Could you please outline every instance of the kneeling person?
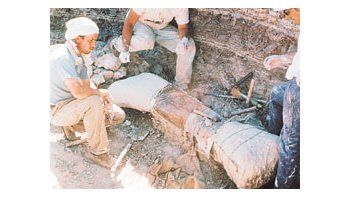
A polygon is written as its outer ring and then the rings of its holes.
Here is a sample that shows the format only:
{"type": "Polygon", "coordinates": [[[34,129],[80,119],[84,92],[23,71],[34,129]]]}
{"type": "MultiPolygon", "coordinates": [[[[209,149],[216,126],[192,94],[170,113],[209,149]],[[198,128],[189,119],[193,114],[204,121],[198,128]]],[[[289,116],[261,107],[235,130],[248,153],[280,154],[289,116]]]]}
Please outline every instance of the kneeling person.
{"type": "Polygon", "coordinates": [[[275,188],[300,188],[300,75],[299,52],[292,56],[292,54],[268,57],[265,62],[265,67],[269,70],[280,67],[289,67],[286,74],[286,78],[290,81],[279,84],[277,84],[273,87],[269,103],[269,122],[268,131],[280,136],[279,146],[278,149],[279,159],[277,167],[277,172],[275,182],[275,188]]]}
{"type": "Polygon", "coordinates": [[[188,8],[169,9],[133,8],[129,10],[124,23],[122,34],[119,38],[113,40],[112,42],[115,49],[120,52],[119,57],[122,63],[130,62],[130,56],[129,52],[134,52],[144,50],[153,49],[155,42],[166,48],[172,52],[177,54],[175,83],[182,89],[186,90],[191,80],[192,70],[192,64],[196,51],[195,44],[192,38],[189,38],[189,29],[188,25],[189,21],[189,12],[188,8]],[[178,29],[168,24],[174,19],[177,23],[178,29]]]}

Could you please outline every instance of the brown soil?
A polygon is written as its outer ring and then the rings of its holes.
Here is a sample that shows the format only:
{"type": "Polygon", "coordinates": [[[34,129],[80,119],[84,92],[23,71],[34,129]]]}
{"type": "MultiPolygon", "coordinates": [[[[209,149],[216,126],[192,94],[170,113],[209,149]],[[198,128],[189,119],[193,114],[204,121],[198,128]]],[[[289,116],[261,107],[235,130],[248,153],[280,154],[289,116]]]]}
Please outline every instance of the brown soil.
{"type": "MultiPolygon", "coordinates": [[[[158,176],[158,184],[152,184],[154,177],[149,176],[151,167],[158,163],[164,162],[164,158],[172,158],[176,159],[187,153],[184,149],[166,139],[161,131],[153,128],[151,115],[147,113],[143,113],[136,110],[125,109],[127,116],[127,121],[123,124],[108,128],[108,133],[110,141],[110,152],[116,159],[127,144],[131,142],[132,146],[124,158],[121,164],[116,171],[116,179],[112,181],[110,170],[103,168],[88,161],[84,156],[86,148],[85,144],[80,145],[70,148],[66,148],[67,140],[64,139],[61,128],[51,125],[50,133],[51,137],[51,171],[56,184],[52,187],[59,188],[172,188],[167,183],[167,177],[158,176]],[[142,139],[145,135],[146,137],[143,141],[138,139],[142,139]]],[[[199,156],[200,169],[201,173],[199,179],[205,184],[204,188],[236,188],[234,184],[229,178],[221,165],[208,160],[199,156]]],[[[188,180],[192,180],[191,174],[187,173],[189,177],[188,180]]],[[[193,176],[199,176],[197,172],[193,176]]]]}

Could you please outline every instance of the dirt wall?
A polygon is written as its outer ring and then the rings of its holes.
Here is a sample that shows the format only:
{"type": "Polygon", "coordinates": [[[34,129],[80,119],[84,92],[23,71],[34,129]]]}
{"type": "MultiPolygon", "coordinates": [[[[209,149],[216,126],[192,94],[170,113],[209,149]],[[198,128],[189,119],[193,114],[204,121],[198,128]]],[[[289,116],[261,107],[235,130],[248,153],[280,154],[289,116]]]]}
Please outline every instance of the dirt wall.
{"type": "MultiPolygon", "coordinates": [[[[281,54],[293,52],[297,51],[297,41],[299,34],[299,27],[283,17],[283,11],[275,11],[271,9],[239,9],[233,8],[215,9],[207,8],[205,9],[190,9],[191,33],[196,43],[197,51],[193,65],[192,85],[190,85],[191,93],[210,107],[215,108],[214,103],[207,99],[204,93],[212,92],[227,93],[235,80],[240,78],[250,71],[254,71],[254,76],[256,80],[255,94],[259,97],[266,98],[270,93],[272,85],[283,80],[285,71],[281,70],[277,70],[272,72],[265,70],[262,65],[264,58],[273,54],[281,54]]],[[[123,21],[128,9],[50,9],[50,43],[52,44],[64,42],[64,34],[65,28],[64,23],[70,19],[79,16],[87,16],[96,22],[100,28],[99,46],[103,46],[112,37],[120,35],[122,29],[123,21]]],[[[157,74],[169,81],[173,81],[175,74],[175,69],[176,55],[168,51],[164,48],[156,45],[154,50],[137,52],[138,57],[143,58],[149,64],[149,68],[139,69],[157,74]]],[[[246,91],[249,84],[249,79],[243,86],[243,92],[246,91]]]]}

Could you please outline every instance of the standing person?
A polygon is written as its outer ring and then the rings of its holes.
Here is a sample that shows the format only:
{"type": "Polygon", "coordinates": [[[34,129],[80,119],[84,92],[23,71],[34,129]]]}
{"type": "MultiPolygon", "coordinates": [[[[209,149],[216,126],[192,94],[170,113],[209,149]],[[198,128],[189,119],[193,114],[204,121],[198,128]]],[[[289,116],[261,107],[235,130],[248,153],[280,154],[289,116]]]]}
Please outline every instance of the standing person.
{"type": "Polygon", "coordinates": [[[130,52],[133,52],[142,50],[153,49],[155,42],[166,48],[172,52],[177,54],[176,69],[175,84],[179,86],[181,89],[186,90],[191,80],[192,70],[192,64],[196,51],[195,44],[192,38],[189,38],[189,29],[188,25],[189,21],[189,11],[187,8],[169,9],[132,8],[129,11],[125,19],[122,34],[119,38],[114,39],[112,42],[115,49],[120,52],[119,57],[122,63],[130,62],[130,52]],[[177,29],[169,24],[175,17],[178,27],[177,29]]]}
{"type": "Polygon", "coordinates": [[[66,44],[51,45],[50,64],[50,92],[51,114],[51,123],[58,126],[62,126],[64,131],[65,137],[69,140],[76,140],[75,131],[81,132],[85,129],[88,134],[88,145],[89,149],[87,155],[89,159],[102,166],[108,168],[112,167],[113,159],[109,154],[108,145],[108,140],[105,122],[108,118],[108,123],[113,124],[124,122],[125,114],[123,110],[117,106],[112,104],[112,97],[108,90],[102,89],[97,89],[90,80],[87,73],[87,67],[92,64],[89,55],[96,46],[96,41],[98,37],[99,29],[93,21],[84,17],[80,17],[71,20],[66,23],[66,34],[65,32],[66,44]]]}

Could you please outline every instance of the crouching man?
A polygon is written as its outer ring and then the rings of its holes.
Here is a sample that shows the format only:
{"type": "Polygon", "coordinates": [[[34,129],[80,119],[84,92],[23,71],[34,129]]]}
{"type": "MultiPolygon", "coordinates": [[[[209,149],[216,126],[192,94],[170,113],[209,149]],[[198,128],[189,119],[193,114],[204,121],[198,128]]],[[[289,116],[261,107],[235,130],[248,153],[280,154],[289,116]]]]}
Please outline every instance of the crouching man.
{"type": "MultiPolygon", "coordinates": [[[[269,70],[277,68],[283,68],[287,69],[286,77],[289,81],[275,85],[272,89],[269,104],[269,122],[268,131],[272,133],[280,136],[278,151],[279,157],[275,182],[275,188],[294,188],[292,189],[300,188],[300,64],[299,49],[296,54],[274,55],[266,58],[264,62],[265,68],[269,70]]],[[[300,22],[299,15],[299,10],[295,11],[295,13],[293,8],[293,15],[290,17],[298,26],[300,22]]]]}
{"type": "Polygon", "coordinates": [[[113,158],[109,155],[108,144],[108,139],[106,129],[106,121],[109,125],[121,123],[125,120],[125,114],[123,110],[112,103],[112,97],[108,90],[96,88],[88,77],[87,68],[92,62],[89,55],[96,46],[96,41],[98,37],[99,29],[93,21],[84,17],[80,17],[71,20],[66,23],[66,34],[65,32],[66,44],[51,45],[50,68],[50,92],[51,114],[51,123],[58,126],[62,126],[64,131],[65,137],[69,140],[74,140],[78,139],[74,132],[82,132],[85,130],[88,134],[88,150],[87,157],[96,163],[104,167],[109,168],[113,165],[113,158]]]}
{"type": "MultiPolygon", "coordinates": [[[[275,183],[275,188],[299,188],[300,186],[299,176],[300,172],[300,93],[299,68],[299,53],[297,53],[294,58],[293,63],[289,68],[286,77],[290,81],[274,85],[272,89],[269,105],[269,124],[268,131],[272,133],[280,136],[279,146],[278,150],[279,154],[279,160],[277,168],[277,173],[275,183]]],[[[291,62],[291,56],[287,55],[282,55],[280,56],[272,57],[266,65],[267,70],[288,65],[289,64],[283,62],[291,62]]]]}
{"type": "Polygon", "coordinates": [[[177,54],[175,84],[183,90],[187,90],[189,84],[191,80],[192,70],[192,64],[196,51],[195,44],[192,38],[189,37],[189,29],[188,25],[189,21],[189,12],[188,8],[171,9],[132,8],[129,11],[125,19],[122,34],[120,37],[113,40],[112,44],[116,50],[120,52],[119,58],[123,64],[130,61],[130,52],[134,52],[144,50],[153,49],[155,42],[166,48],[172,52],[177,54]],[[178,29],[168,24],[174,19],[177,23],[178,29]]]}

